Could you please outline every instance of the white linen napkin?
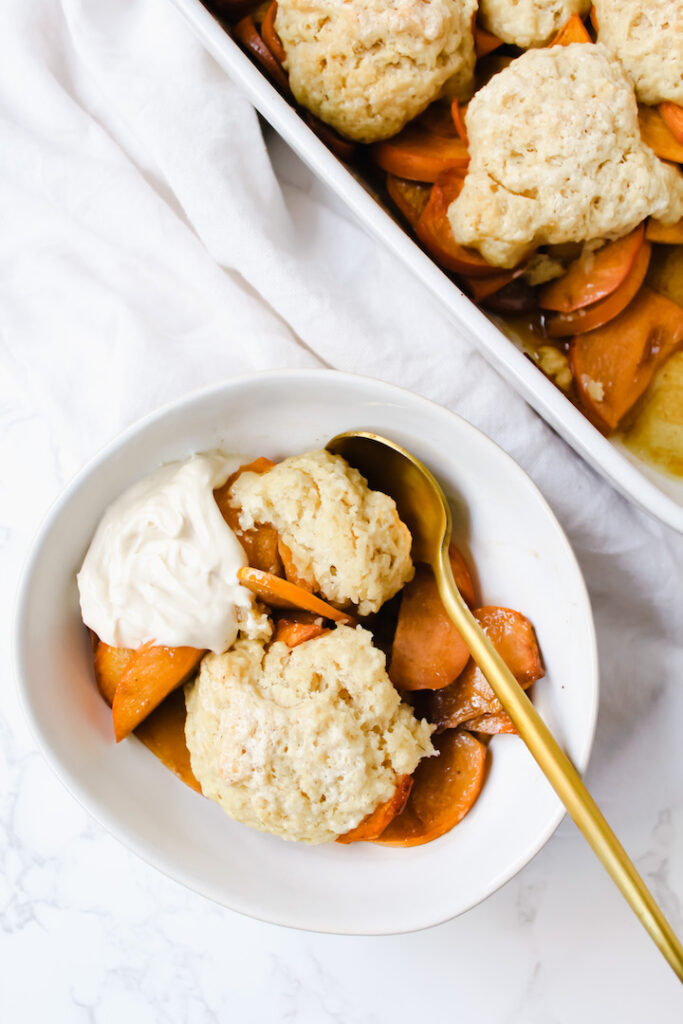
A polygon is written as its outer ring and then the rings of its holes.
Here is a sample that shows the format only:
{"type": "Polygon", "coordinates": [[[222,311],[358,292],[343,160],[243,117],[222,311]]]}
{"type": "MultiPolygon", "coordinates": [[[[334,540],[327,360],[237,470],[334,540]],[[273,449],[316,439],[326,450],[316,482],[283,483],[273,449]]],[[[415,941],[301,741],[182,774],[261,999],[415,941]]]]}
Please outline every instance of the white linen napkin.
{"type": "MultiPolygon", "coordinates": [[[[428,395],[471,420],[510,452],[538,483],[570,536],[588,582],[597,622],[603,681],[601,763],[627,773],[631,798],[638,799],[636,770],[624,767],[622,746],[635,761],[647,753],[646,719],[666,689],[670,707],[683,705],[672,684],[683,674],[683,546],[681,539],[622,499],[569,449],[458,333],[420,283],[354,221],[271,132],[266,147],[255,112],[204,50],[167,0],[4,0],[0,12],[0,360],[32,414],[39,414],[69,470],[74,470],[117,430],[167,399],[241,371],[274,367],[327,366],[384,378],[428,395]]],[[[627,800],[619,777],[613,776],[615,801],[627,800]]]]}

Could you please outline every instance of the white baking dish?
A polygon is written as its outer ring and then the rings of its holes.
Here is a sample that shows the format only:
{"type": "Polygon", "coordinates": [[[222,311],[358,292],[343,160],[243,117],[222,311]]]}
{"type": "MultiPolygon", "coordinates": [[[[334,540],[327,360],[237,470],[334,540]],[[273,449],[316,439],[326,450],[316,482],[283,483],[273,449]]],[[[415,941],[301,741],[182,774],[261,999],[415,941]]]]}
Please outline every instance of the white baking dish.
{"type": "Polygon", "coordinates": [[[415,243],[336,157],[332,154],[241,50],[218,21],[196,0],[170,0],[187,20],[202,42],[235,83],[241,87],[259,111],[311,169],[343,199],[368,231],[378,237],[418,276],[445,307],[460,330],[471,337],[488,360],[572,447],[629,499],[683,534],[683,482],[668,476],[638,459],[616,441],[605,439],[577,409],[508,338],[504,336],[415,243]]]}

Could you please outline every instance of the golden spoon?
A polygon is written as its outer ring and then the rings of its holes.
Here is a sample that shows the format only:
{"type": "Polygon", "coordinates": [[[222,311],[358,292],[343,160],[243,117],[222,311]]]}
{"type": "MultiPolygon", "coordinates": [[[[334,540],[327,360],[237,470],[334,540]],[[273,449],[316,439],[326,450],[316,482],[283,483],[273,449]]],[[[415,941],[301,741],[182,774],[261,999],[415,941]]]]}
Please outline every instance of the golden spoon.
{"type": "Polygon", "coordinates": [[[570,760],[561,749],[529,699],[487,637],[461,596],[454,582],[448,552],[452,529],[450,507],[437,480],[420,461],[395,443],[370,432],[352,431],[335,436],[326,447],[330,452],[341,455],[367,478],[371,486],[392,496],[396,502],[400,517],[410,529],[413,540],[412,554],[415,561],[427,563],[433,568],[443,606],[461,634],[474,660],[482,671],[530,751],[587,841],[678,977],[683,981],[683,947],[588,791],[570,760]]]}

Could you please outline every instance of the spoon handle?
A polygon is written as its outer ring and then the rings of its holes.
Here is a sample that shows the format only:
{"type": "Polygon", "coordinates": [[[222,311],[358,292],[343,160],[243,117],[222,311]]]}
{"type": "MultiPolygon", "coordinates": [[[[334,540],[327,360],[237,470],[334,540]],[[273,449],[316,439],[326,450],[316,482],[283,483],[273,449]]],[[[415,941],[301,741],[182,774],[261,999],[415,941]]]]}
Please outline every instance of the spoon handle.
{"type": "Polygon", "coordinates": [[[462,636],[474,660],[482,671],[533,756],[596,855],[679,978],[683,982],[683,948],[662,912],[573,766],[459,594],[454,581],[446,546],[442,549],[440,558],[433,567],[443,605],[462,636]]]}

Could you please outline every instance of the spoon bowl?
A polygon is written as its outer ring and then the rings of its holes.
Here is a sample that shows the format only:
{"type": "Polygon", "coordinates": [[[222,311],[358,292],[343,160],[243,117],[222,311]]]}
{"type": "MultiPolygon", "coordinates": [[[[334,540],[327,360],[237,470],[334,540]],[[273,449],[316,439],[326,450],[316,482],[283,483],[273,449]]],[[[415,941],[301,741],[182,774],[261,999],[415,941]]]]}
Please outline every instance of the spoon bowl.
{"type": "Polygon", "coordinates": [[[394,442],[367,431],[352,431],[337,435],[325,446],[331,453],[340,455],[351,465],[358,469],[373,489],[389,494],[396,503],[399,515],[410,531],[412,538],[412,556],[414,561],[432,564],[445,546],[447,551],[452,529],[451,514],[448,502],[437,480],[425,466],[405,449],[394,442]]]}

